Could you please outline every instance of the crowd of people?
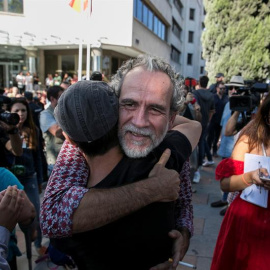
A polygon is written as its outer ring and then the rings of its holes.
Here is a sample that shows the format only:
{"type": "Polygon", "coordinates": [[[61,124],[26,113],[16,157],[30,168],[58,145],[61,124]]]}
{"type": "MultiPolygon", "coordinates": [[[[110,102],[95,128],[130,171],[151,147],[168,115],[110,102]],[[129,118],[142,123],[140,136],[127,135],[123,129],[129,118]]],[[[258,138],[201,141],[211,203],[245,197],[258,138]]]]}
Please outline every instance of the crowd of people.
{"type": "Polygon", "coordinates": [[[267,228],[269,220],[268,209],[253,204],[241,198],[242,190],[253,185],[258,186],[268,194],[270,181],[262,180],[261,176],[268,176],[268,168],[260,167],[253,171],[244,170],[245,154],[269,156],[270,96],[256,103],[251,112],[231,111],[230,97],[239,93],[238,89],[246,85],[241,75],[233,76],[227,83],[223,73],[217,73],[216,82],[209,87],[209,77],[201,76],[195,85],[183,82],[171,66],[162,59],[148,55],[141,55],[124,63],[107,84],[100,72],[93,72],[90,80],[78,80],[77,76],[47,74],[44,91],[40,89],[39,77],[35,74],[36,86],[29,86],[35,79],[29,74],[25,77],[21,71],[16,78],[17,85],[9,89],[3,89],[1,98],[2,114],[5,110],[18,115],[17,124],[11,123],[1,116],[0,139],[1,154],[0,169],[0,208],[6,216],[0,216],[0,249],[2,255],[0,269],[16,269],[16,253],[9,244],[16,235],[13,229],[18,221],[24,233],[30,236],[39,255],[44,256],[47,247],[42,246],[42,237],[49,237],[51,248],[71,257],[79,269],[127,269],[160,269],[175,269],[188,250],[190,238],[193,234],[193,218],[192,193],[200,179],[200,168],[214,165],[214,156],[223,158],[216,168],[216,176],[224,193],[220,200],[212,203],[211,207],[225,207],[220,213],[224,217],[213,258],[211,269],[267,269],[265,262],[269,235],[267,228]],[[257,246],[251,246],[255,241],[260,243],[260,253],[256,251],[257,246]],[[42,203],[39,202],[43,187],[46,186],[42,203]],[[247,121],[247,116],[250,112],[254,117],[247,121]],[[9,256],[6,263],[7,249],[9,256]]]}

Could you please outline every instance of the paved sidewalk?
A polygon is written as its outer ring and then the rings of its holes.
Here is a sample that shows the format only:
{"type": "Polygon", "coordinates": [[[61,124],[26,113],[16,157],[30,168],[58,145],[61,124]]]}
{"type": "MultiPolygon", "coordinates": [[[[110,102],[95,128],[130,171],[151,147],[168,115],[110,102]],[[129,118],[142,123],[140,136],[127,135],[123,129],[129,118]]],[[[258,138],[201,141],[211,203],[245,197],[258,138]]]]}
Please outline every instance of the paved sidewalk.
{"type": "MultiPolygon", "coordinates": [[[[221,158],[215,158],[215,165],[210,167],[202,167],[201,172],[201,181],[197,184],[193,184],[193,187],[198,191],[193,194],[194,220],[194,236],[192,237],[189,249],[183,261],[197,266],[197,270],[209,270],[217,237],[223,217],[218,214],[222,208],[213,208],[210,206],[211,202],[218,201],[221,197],[221,192],[219,186],[219,182],[214,179],[215,166],[220,162],[221,158]]],[[[23,256],[17,258],[18,270],[28,270],[28,264],[25,252],[25,244],[23,235],[19,229],[17,229],[18,243],[20,249],[23,254],[23,256]]],[[[34,248],[32,248],[33,252],[33,270],[35,269],[35,264],[34,262],[37,258],[37,254],[34,248]]],[[[176,270],[186,270],[191,268],[184,266],[179,266],[176,270]]],[[[43,239],[43,244],[48,245],[48,239],[43,239]]]]}

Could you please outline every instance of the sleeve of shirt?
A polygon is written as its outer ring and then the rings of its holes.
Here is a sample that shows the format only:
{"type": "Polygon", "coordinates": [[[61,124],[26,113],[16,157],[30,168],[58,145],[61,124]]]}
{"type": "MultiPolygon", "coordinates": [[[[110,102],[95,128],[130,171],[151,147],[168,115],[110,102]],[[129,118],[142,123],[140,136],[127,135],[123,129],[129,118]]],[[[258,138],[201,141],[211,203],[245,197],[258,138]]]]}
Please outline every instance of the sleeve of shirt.
{"type": "Polygon", "coordinates": [[[73,214],[78,207],[83,196],[89,190],[85,187],[87,183],[89,171],[88,166],[84,158],[79,149],[75,147],[66,141],[65,141],[58,156],[57,160],[45,191],[44,198],[41,207],[40,222],[41,220],[41,228],[44,236],[55,238],[67,237],[72,235],[72,218],[73,214]]]}
{"type": "Polygon", "coordinates": [[[43,133],[47,132],[50,127],[55,124],[57,124],[57,123],[54,117],[49,113],[45,110],[46,111],[42,111],[40,115],[40,127],[43,133]]]}
{"type": "Polygon", "coordinates": [[[5,227],[1,226],[0,227],[0,269],[3,270],[10,270],[10,268],[8,262],[6,261],[8,249],[8,245],[10,234],[10,233],[5,227]]]}
{"type": "Polygon", "coordinates": [[[175,211],[176,229],[180,230],[181,228],[186,227],[189,231],[192,237],[194,231],[193,220],[193,216],[192,195],[192,191],[190,175],[190,166],[189,161],[186,161],[183,165],[180,175],[180,181],[181,179],[180,186],[179,197],[176,202],[175,209],[175,211]]]}

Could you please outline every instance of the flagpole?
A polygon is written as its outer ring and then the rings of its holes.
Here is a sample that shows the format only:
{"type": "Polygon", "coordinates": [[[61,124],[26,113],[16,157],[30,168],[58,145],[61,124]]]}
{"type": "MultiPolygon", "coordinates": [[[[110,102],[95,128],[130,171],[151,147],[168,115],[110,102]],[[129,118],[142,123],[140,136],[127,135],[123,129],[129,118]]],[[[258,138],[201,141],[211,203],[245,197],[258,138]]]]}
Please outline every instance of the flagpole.
{"type": "MultiPolygon", "coordinates": [[[[79,61],[78,66],[79,64],[78,71],[78,80],[81,81],[82,77],[82,65],[83,49],[83,35],[82,28],[79,30],[81,30],[81,34],[79,48],[79,61]]],[[[84,8],[84,1],[82,0],[80,2],[80,11],[82,15],[84,8]]],[[[81,27],[82,27],[84,23],[83,18],[83,16],[81,16],[81,27]]]]}
{"type": "Polygon", "coordinates": [[[80,39],[79,48],[79,52],[78,67],[78,80],[81,81],[82,77],[82,46],[83,48],[82,43],[82,38],[80,39]]]}

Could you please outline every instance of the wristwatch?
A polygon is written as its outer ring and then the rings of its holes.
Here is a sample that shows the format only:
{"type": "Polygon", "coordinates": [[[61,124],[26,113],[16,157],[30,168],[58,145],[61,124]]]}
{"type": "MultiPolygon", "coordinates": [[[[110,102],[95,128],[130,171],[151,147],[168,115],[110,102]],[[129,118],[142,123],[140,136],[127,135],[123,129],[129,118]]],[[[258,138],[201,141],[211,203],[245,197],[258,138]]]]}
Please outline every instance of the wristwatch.
{"type": "Polygon", "coordinates": [[[10,135],[14,135],[19,133],[19,129],[16,127],[15,127],[11,129],[6,132],[10,135]]]}

